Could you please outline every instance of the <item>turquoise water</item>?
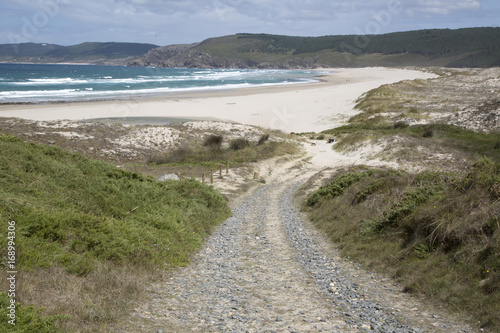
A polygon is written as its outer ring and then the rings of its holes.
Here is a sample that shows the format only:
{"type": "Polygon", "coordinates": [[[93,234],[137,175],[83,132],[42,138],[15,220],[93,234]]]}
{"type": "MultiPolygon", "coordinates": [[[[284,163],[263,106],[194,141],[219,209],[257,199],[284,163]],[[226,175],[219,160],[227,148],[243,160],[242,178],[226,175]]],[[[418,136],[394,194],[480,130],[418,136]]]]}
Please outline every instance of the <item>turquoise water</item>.
{"type": "Polygon", "coordinates": [[[315,81],[314,77],[321,73],[316,71],[286,70],[213,69],[182,69],[81,65],[0,64],[0,103],[35,103],[137,98],[178,92],[217,89],[234,89],[246,87],[311,82],[315,81]]]}

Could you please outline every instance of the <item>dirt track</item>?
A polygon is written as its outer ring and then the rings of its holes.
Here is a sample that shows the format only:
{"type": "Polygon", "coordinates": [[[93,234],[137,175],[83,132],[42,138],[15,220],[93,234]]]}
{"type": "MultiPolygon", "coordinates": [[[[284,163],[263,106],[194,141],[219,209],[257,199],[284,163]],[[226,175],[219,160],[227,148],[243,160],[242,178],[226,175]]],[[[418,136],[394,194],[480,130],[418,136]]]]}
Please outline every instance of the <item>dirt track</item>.
{"type": "Polygon", "coordinates": [[[362,270],[341,258],[301,217],[292,203],[292,195],[297,186],[307,180],[316,170],[296,167],[296,160],[279,165],[266,165],[269,184],[260,186],[234,203],[233,216],[224,222],[214,233],[190,266],[179,269],[169,280],[152,285],[147,301],[139,305],[126,323],[120,327],[118,331],[145,332],[268,332],[467,332],[472,331],[446,315],[405,295],[390,280],[362,270]]]}

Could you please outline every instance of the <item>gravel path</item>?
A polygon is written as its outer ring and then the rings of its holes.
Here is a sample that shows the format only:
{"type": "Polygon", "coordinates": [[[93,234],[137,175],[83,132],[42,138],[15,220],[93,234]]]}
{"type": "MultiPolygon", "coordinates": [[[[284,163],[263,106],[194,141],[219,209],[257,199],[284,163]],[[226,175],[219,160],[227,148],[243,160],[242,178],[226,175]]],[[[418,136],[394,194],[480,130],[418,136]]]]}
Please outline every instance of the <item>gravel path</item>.
{"type": "Polygon", "coordinates": [[[208,240],[206,246],[189,266],[178,270],[169,280],[152,286],[148,301],[137,308],[122,331],[136,332],[362,332],[469,332],[468,328],[442,320],[441,315],[420,311],[420,304],[410,303],[400,292],[381,278],[365,272],[361,274],[351,263],[347,263],[326,247],[304,223],[292,203],[292,195],[297,186],[306,180],[302,177],[260,187],[233,208],[233,216],[224,222],[208,240]]]}

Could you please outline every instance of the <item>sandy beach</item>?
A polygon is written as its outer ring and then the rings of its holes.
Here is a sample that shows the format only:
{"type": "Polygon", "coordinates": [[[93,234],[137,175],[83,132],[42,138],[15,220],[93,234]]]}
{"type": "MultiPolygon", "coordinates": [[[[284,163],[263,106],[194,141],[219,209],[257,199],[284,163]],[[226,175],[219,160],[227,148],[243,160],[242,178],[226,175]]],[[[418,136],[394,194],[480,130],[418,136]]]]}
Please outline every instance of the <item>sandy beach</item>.
{"type": "Polygon", "coordinates": [[[219,120],[259,126],[266,128],[283,130],[287,132],[317,132],[340,125],[360,111],[354,110],[355,100],[364,93],[379,86],[404,80],[425,79],[434,77],[436,75],[415,70],[378,68],[360,68],[358,69],[331,69],[332,73],[320,77],[322,82],[303,84],[260,87],[232,90],[210,91],[170,94],[149,99],[52,104],[34,105],[8,105],[0,106],[0,117],[15,117],[33,120],[86,120],[94,118],[149,117],[163,117],[199,120],[219,120]]]}

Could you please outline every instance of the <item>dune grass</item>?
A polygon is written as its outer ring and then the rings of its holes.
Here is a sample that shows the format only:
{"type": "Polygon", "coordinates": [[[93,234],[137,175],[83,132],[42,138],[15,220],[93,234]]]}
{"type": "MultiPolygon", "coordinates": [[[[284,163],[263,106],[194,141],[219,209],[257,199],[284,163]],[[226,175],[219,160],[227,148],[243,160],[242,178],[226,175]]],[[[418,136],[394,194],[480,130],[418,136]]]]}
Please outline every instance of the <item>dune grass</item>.
{"type": "Polygon", "coordinates": [[[297,153],[299,149],[297,144],[292,142],[283,140],[279,141],[271,141],[268,134],[260,137],[257,142],[251,142],[244,138],[236,138],[230,141],[226,147],[222,146],[224,138],[219,136],[208,136],[205,140],[203,145],[199,146],[186,144],[174,150],[150,158],[148,163],[159,165],[167,164],[184,165],[197,165],[212,168],[217,168],[218,164],[228,162],[231,167],[237,166],[249,162],[255,162],[278,156],[293,154],[297,153]]]}
{"type": "Polygon", "coordinates": [[[469,160],[476,160],[483,157],[489,158],[496,162],[500,162],[500,151],[498,142],[500,142],[500,133],[481,133],[465,129],[452,125],[441,124],[419,125],[408,126],[402,123],[391,124],[384,122],[367,122],[354,123],[325,131],[321,133],[332,135],[339,141],[334,147],[336,150],[341,151],[347,149],[367,140],[375,140],[386,137],[393,137],[397,136],[401,137],[416,138],[422,141],[422,144],[427,145],[433,144],[441,147],[460,152],[468,157],[469,160]]]}
{"type": "Polygon", "coordinates": [[[398,171],[358,168],[340,171],[329,184],[312,193],[304,203],[304,208],[309,214],[314,224],[328,235],[333,242],[339,246],[343,253],[375,270],[388,273],[402,283],[406,291],[427,296],[470,319],[493,332],[500,331],[500,233],[500,164],[488,159],[482,159],[472,165],[468,174],[464,176],[449,173],[427,172],[412,174],[398,171]]]}
{"type": "MultiPolygon", "coordinates": [[[[6,235],[8,221],[16,221],[16,237],[17,265],[20,272],[17,299],[21,307],[18,314],[34,317],[30,322],[19,321],[27,327],[38,320],[55,332],[55,328],[65,331],[98,331],[133,308],[133,302],[150,279],[173,267],[185,265],[213,228],[231,214],[225,200],[218,192],[193,180],[174,181],[161,183],[141,175],[124,171],[104,162],[93,161],[79,155],[68,153],[58,148],[24,142],[14,137],[0,134],[0,192],[1,250],[6,251],[6,235]],[[30,308],[30,304],[48,308],[43,312],[30,308]],[[60,315],[70,317],[53,317],[60,315]]],[[[2,269],[2,287],[7,283],[2,269]]],[[[3,320],[0,327],[11,330],[3,320]]],[[[0,302],[5,302],[5,295],[1,295],[0,302]]],[[[12,331],[22,331],[19,325],[12,331]]]]}

